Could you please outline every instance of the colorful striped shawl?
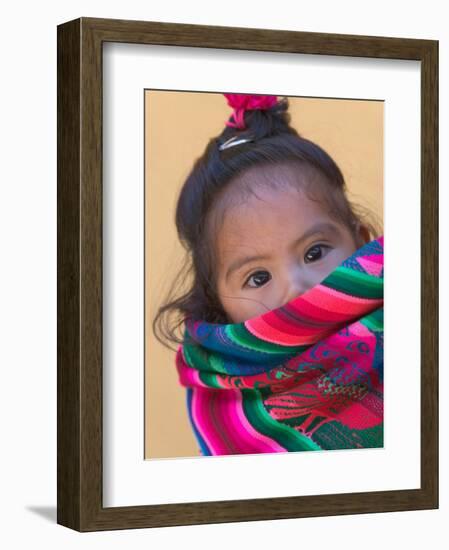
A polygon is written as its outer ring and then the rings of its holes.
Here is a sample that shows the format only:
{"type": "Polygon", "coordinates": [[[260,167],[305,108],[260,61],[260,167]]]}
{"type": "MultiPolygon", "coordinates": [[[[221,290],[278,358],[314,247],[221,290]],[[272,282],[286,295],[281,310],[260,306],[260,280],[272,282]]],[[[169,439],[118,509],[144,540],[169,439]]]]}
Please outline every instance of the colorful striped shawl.
{"type": "Polygon", "coordinates": [[[187,388],[187,406],[189,418],[202,455],[218,455],[383,447],[383,235],[363,246],[345,260],[320,283],[281,307],[239,324],[213,324],[186,318],[183,345],[178,348],[176,362],[180,384],[187,388]]]}

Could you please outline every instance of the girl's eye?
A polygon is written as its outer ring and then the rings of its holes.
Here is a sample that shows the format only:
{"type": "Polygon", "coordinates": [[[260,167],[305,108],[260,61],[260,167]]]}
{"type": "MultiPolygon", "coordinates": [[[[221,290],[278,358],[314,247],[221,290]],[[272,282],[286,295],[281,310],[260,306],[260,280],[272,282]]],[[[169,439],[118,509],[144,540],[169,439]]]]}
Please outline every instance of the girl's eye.
{"type": "Polygon", "coordinates": [[[315,245],[311,248],[309,250],[306,254],[305,257],[306,263],[313,262],[318,260],[322,258],[322,250],[325,249],[329,249],[329,247],[325,245],[319,244],[320,245],[315,245]]]}
{"type": "Polygon", "coordinates": [[[249,277],[245,283],[245,287],[247,285],[253,288],[257,288],[264,285],[267,282],[271,279],[271,275],[266,271],[257,271],[249,277]],[[253,284],[249,284],[251,280],[255,283],[253,284]]]}

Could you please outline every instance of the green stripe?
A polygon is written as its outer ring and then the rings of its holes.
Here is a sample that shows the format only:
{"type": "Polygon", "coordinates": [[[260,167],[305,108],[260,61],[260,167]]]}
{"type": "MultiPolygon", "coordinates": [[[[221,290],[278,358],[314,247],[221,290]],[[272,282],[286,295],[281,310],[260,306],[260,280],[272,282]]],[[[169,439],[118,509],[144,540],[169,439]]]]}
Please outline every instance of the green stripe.
{"type": "Polygon", "coordinates": [[[344,293],[359,297],[374,299],[381,299],[383,296],[383,279],[375,276],[360,272],[354,270],[343,266],[339,266],[323,280],[322,284],[344,293]]]}
{"type": "Polygon", "coordinates": [[[259,394],[250,390],[242,390],[243,402],[243,409],[248,420],[255,429],[260,433],[273,439],[281,445],[288,451],[298,451],[321,450],[321,448],[309,438],[292,428],[279,422],[271,417],[264,407],[259,394]]]}
{"type": "Polygon", "coordinates": [[[314,434],[314,439],[319,442],[323,449],[329,450],[342,449],[354,449],[359,445],[363,448],[380,448],[384,446],[383,429],[383,421],[376,426],[360,430],[349,428],[337,421],[332,421],[324,424],[317,429],[314,434]]]}
{"type": "Polygon", "coordinates": [[[217,375],[212,373],[202,372],[200,372],[199,375],[200,380],[209,387],[214,388],[222,388],[222,384],[221,386],[217,381],[217,375]]]}
{"type": "Polygon", "coordinates": [[[375,310],[369,314],[360,319],[361,324],[365,325],[369,329],[374,332],[383,331],[384,327],[383,318],[383,308],[378,308],[380,309],[375,310]]]}
{"type": "Polygon", "coordinates": [[[222,357],[218,354],[213,354],[207,350],[199,346],[188,344],[184,344],[183,351],[187,364],[193,368],[201,372],[207,372],[212,370],[224,374],[229,374],[224,367],[224,362],[222,357]]]}

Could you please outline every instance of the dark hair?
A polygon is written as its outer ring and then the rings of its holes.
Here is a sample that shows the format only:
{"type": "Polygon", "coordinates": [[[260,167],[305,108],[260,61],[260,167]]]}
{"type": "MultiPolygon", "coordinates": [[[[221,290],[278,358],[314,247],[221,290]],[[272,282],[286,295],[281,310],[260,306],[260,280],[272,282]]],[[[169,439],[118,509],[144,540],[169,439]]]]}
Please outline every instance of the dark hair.
{"type": "MultiPolygon", "coordinates": [[[[153,320],[153,332],[160,342],[172,350],[170,343],[182,344],[182,334],[178,337],[175,332],[182,327],[185,318],[190,317],[212,323],[228,323],[229,321],[216,293],[213,268],[215,260],[211,234],[211,214],[219,210],[223,213],[226,202],[222,200],[224,194],[239,175],[251,174],[251,169],[256,167],[268,170],[273,166],[283,165],[287,168],[292,167],[314,177],[305,179],[300,185],[317,194],[330,205],[330,214],[339,219],[350,231],[357,243],[356,226],[362,222],[373,238],[380,236],[376,222],[369,221],[370,213],[361,207],[350,203],[345,194],[346,186],[343,175],[334,160],[318,145],[302,137],[290,124],[289,103],[287,98],[282,98],[271,109],[245,111],[245,130],[239,130],[226,126],[218,137],[210,139],[203,154],[195,162],[180,191],[175,214],[175,221],[179,239],[186,252],[183,265],[171,286],[165,300],[153,320]],[[251,137],[253,141],[236,145],[220,152],[219,145],[236,135],[240,138],[251,137]],[[181,292],[180,287],[190,279],[188,287],[181,292]],[[307,180],[313,181],[313,191],[307,180]]],[[[251,192],[253,183],[241,182],[239,177],[239,192],[251,192]]]]}

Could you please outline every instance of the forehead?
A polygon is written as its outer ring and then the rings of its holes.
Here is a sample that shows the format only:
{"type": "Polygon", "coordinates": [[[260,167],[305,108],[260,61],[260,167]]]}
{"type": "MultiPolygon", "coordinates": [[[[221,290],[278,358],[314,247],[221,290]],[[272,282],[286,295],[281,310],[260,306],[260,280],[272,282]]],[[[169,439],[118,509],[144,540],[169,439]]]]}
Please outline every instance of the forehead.
{"type": "Polygon", "coordinates": [[[290,237],[297,239],[298,233],[302,233],[319,221],[330,221],[326,206],[318,200],[312,200],[301,190],[285,187],[279,189],[261,188],[245,200],[228,208],[216,235],[218,246],[222,245],[263,244],[278,243],[283,240],[288,241],[290,237]]]}
{"type": "MultiPolygon", "coordinates": [[[[262,209],[263,199],[268,200],[268,196],[273,197],[275,192],[280,196],[290,195],[295,191],[298,197],[303,197],[305,192],[316,201],[320,196],[325,198],[324,188],[326,181],[324,176],[312,166],[298,161],[291,161],[275,164],[268,164],[249,168],[231,180],[215,199],[208,217],[208,234],[217,236],[219,230],[229,218],[228,214],[245,205],[262,209]],[[258,203],[253,201],[256,197],[258,203]]],[[[326,202],[321,199],[321,203],[326,202]]]]}
{"type": "Polygon", "coordinates": [[[273,165],[259,166],[248,169],[231,181],[220,194],[216,201],[211,218],[214,218],[215,233],[225,225],[244,223],[247,218],[254,218],[259,219],[261,214],[269,215],[279,213],[298,215],[298,210],[306,204],[313,210],[322,210],[329,206],[325,193],[326,179],[317,169],[307,163],[291,162],[273,165]]]}

